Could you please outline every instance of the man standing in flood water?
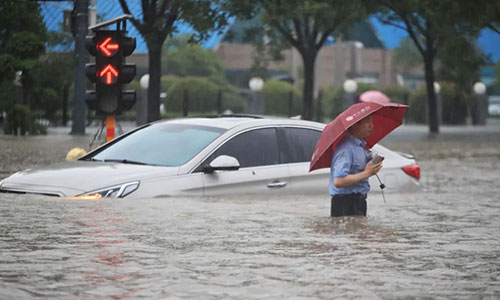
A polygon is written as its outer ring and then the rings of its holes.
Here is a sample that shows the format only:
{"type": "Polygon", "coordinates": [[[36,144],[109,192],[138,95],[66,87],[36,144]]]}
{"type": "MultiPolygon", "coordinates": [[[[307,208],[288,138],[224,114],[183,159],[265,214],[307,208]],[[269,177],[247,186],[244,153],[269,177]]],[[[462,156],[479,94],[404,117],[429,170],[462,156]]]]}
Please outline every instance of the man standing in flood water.
{"type": "Polygon", "coordinates": [[[333,157],[331,165],[331,175],[329,185],[329,190],[331,197],[331,217],[350,216],[366,216],[367,209],[366,196],[370,188],[368,178],[378,173],[382,167],[382,162],[374,164],[369,163],[370,157],[369,151],[365,150],[366,141],[364,139],[370,135],[373,129],[373,125],[372,116],[370,115],[361,120],[348,129],[348,133],[340,142],[336,148],[333,157]]]}

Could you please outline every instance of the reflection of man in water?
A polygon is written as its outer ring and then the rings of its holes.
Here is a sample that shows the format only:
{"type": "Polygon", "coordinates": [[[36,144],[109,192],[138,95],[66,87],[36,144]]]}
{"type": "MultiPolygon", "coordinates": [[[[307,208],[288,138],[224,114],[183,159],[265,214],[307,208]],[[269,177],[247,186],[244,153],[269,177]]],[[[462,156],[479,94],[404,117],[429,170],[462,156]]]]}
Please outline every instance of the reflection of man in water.
{"type": "Polygon", "coordinates": [[[365,148],[367,142],[363,139],[371,134],[373,127],[372,116],[368,116],[352,126],[348,129],[348,133],[339,143],[334,152],[331,167],[331,176],[329,186],[329,190],[331,197],[331,217],[348,216],[366,216],[367,207],[366,200],[366,196],[370,188],[368,178],[378,173],[382,166],[382,162],[375,164],[369,164],[370,154],[365,148]]]}

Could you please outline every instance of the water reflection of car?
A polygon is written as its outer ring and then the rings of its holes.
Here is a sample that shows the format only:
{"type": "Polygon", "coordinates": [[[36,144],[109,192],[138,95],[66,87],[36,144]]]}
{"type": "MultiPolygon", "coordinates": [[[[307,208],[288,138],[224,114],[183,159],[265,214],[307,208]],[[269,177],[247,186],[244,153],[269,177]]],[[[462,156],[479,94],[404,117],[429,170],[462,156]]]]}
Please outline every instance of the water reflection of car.
{"type": "MultiPolygon", "coordinates": [[[[45,167],[21,171],[3,180],[0,185],[0,192],[45,194],[55,196],[85,198],[116,197],[138,198],[183,195],[208,196],[250,194],[279,195],[328,194],[329,168],[309,172],[309,162],[317,141],[325,124],[301,120],[240,117],[225,117],[220,118],[190,118],[156,122],[133,130],[98,148],[76,161],[67,161],[45,167]]],[[[379,175],[385,183],[387,191],[416,191],[419,185],[420,169],[413,158],[392,151],[380,145],[375,145],[372,149],[385,157],[384,166],[379,175]]],[[[377,182],[370,178],[373,191],[379,190],[377,182]]]]}

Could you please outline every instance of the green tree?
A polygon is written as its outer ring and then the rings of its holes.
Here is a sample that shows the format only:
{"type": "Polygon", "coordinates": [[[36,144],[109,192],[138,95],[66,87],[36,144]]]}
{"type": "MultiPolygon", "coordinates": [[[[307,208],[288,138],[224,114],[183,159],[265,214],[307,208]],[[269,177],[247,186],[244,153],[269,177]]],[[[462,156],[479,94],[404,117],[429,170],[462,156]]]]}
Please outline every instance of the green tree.
{"type": "MultiPolygon", "coordinates": [[[[149,80],[147,114],[147,121],[159,120],[161,61],[162,48],[164,42],[167,37],[177,30],[178,23],[183,22],[192,25],[197,32],[193,37],[197,40],[203,39],[209,31],[216,30],[227,24],[225,13],[219,10],[217,5],[219,0],[214,1],[198,0],[141,0],[142,8],[142,12],[137,12],[135,17],[130,20],[143,37],[148,47],[149,69],[150,80],[149,80]]],[[[124,13],[132,15],[126,0],[118,0],[124,13]]]]}
{"type": "Polygon", "coordinates": [[[499,34],[500,34],[500,1],[496,0],[478,0],[474,1],[460,1],[461,14],[463,18],[467,19],[470,24],[480,29],[487,28],[499,34]]]}
{"type": "MultiPolygon", "coordinates": [[[[42,80],[41,86],[51,88],[56,92],[57,98],[56,102],[63,105],[58,107],[58,108],[62,109],[62,125],[66,126],[68,115],[70,100],[70,91],[74,81],[74,57],[72,49],[74,39],[72,35],[68,33],[55,31],[50,31],[48,34],[48,39],[47,44],[48,48],[55,48],[59,49],[60,53],[53,53],[44,62],[44,66],[42,67],[44,74],[51,74],[48,76],[39,76],[42,80]],[[45,83],[42,81],[48,81],[45,83]]],[[[54,116],[54,112],[51,112],[49,108],[45,107],[44,109],[48,115],[47,117],[50,118],[54,116]]],[[[46,102],[45,98],[41,97],[42,103],[46,102]]]]}
{"type": "Polygon", "coordinates": [[[418,50],[415,45],[410,38],[406,37],[401,40],[399,47],[395,48],[393,54],[395,62],[398,68],[404,73],[409,73],[413,70],[422,66],[422,58],[418,50]]]}
{"type": "MultiPolygon", "coordinates": [[[[500,34],[500,2],[498,1],[494,1],[491,8],[489,5],[487,10],[486,8],[487,13],[488,11],[489,13],[489,21],[486,27],[493,31],[494,31],[498,34],[500,34]]],[[[483,2],[485,2],[488,4],[492,3],[489,1],[485,1],[483,0],[483,2]]]]}
{"type": "MultiPolygon", "coordinates": [[[[477,34],[470,36],[455,36],[444,44],[438,56],[438,66],[437,75],[440,81],[446,81],[454,84],[453,92],[458,103],[467,103],[471,97],[473,84],[481,79],[481,66],[485,64],[486,59],[483,53],[477,46],[477,34]]],[[[463,110],[467,111],[466,106],[463,110]]]]}
{"type": "Polygon", "coordinates": [[[332,35],[339,35],[351,25],[363,19],[367,14],[367,9],[364,1],[358,0],[349,1],[337,0],[260,0],[256,1],[246,0],[234,0],[228,2],[229,11],[241,18],[249,19],[262,10],[263,27],[266,31],[266,35],[271,41],[279,39],[281,45],[294,47],[300,53],[303,63],[304,84],[303,93],[303,104],[302,119],[311,120],[313,116],[312,107],[314,90],[315,74],[314,69],[317,56],[327,38],[332,35]]]}
{"type": "Polygon", "coordinates": [[[228,83],[224,73],[224,70],[217,57],[213,51],[209,49],[203,49],[200,45],[192,43],[190,34],[179,37],[172,37],[167,39],[164,45],[162,59],[162,74],[169,74],[182,77],[193,76],[207,77],[214,82],[220,85],[227,85],[228,83]]]}
{"type": "Polygon", "coordinates": [[[73,82],[74,58],[72,53],[53,53],[43,60],[40,68],[35,75],[36,79],[34,92],[35,98],[32,104],[33,108],[44,112],[45,118],[55,122],[58,116],[57,113],[62,110],[62,122],[64,126],[68,118],[66,112],[68,109],[70,89],[73,82]]]}
{"type": "MultiPolygon", "coordinates": [[[[45,49],[46,30],[40,12],[40,7],[38,3],[34,2],[24,2],[13,0],[4,0],[0,2],[0,83],[2,86],[11,85],[17,71],[21,71],[22,75],[20,79],[23,87],[23,103],[29,105],[30,101],[30,96],[33,90],[34,79],[33,74],[40,66],[39,56],[44,53],[45,49]]],[[[14,105],[12,98],[0,99],[4,107],[14,105]]]]}
{"type": "Polygon", "coordinates": [[[2,0],[0,3],[0,53],[4,54],[7,48],[7,44],[14,35],[21,32],[32,32],[41,37],[45,36],[46,31],[40,11],[39,3],[29,1],[7,0],[2,0]]]}
{"type": "Polygon", "coordinates": [[[463,7],[461,5],[462,1],[458,2],[454,0],[442,0],[438,1],[428,0],[402,0],[398,1],[386,0],[378,0],[380,4],[384,5],[386,9],[379,16],[382,22],[388,24],[404,29],[414,43],[422,57],[424,68],[426,87],[428,106],[428,111],[429,129],[431,133],[439,134],[438,114],[436,96],[434,88],[435,77],[435,60],[444,43],[451,37],[458,36],[477,30],[469,26],[468,20],[464,15],[463,7]]]}

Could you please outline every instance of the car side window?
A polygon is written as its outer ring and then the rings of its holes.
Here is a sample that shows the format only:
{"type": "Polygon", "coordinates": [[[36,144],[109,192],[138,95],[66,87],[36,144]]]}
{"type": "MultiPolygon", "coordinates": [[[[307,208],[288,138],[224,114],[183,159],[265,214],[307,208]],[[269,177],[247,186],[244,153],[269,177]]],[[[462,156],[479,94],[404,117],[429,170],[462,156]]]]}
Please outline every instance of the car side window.
{"type": "Polygon", "coordinates": [[[317,130],[301,128],[296,128],[288,127],[282,129],[288,146],[284,148],[282,152],[285,162],[289,163],[308,162],[310,161],[316,145],[321,135],[321,131],[317,130]]]}
{"type": "Polygon", "coordinates": [[[232,138],[224,144],[205,161],[208,163],[220,155],[227,155],[235,157],[240,162],[240,168],[259,166],[272,165],[279,164],[278,140],[277,139],[276,129],[272,128],[266,128],[262,129],[257,129],[242,133],[232,138]]]}

